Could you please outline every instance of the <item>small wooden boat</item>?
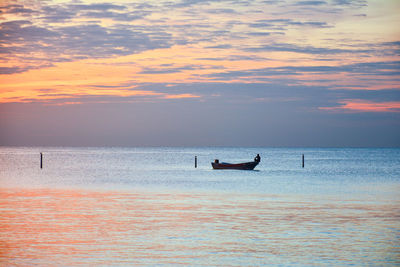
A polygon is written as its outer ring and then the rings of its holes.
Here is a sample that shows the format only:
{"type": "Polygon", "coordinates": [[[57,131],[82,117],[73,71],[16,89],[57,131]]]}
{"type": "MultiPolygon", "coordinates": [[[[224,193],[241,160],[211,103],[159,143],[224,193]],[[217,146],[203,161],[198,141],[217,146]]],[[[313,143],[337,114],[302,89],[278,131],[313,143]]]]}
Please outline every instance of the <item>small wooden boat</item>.
{"type": "Polygon", "coordinates": [[[217,159],[216,161],[211,163],[213,169],[228,169],[247,170],[252,170],[257,166],[259,162],[255,161],[250,162],[240,163],[234,164],[221,162],[221,164],[217,159]]]}

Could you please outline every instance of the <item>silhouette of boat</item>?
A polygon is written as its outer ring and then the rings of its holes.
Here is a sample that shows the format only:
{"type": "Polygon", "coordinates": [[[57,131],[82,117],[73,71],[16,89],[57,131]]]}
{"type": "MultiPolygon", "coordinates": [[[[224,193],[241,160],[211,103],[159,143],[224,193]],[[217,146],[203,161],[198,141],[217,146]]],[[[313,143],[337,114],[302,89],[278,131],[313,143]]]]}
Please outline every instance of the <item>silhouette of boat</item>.
{"type": "Polygon", "coordinates": [[[213,169],[228,169],[247,170],[252,170],[257,166],[259,162],[255,161],[250,162],[240,163],[235,164],[222,162],[221,163],[217,160],[214,160],[216,161],[211,163],[213,169]]]}

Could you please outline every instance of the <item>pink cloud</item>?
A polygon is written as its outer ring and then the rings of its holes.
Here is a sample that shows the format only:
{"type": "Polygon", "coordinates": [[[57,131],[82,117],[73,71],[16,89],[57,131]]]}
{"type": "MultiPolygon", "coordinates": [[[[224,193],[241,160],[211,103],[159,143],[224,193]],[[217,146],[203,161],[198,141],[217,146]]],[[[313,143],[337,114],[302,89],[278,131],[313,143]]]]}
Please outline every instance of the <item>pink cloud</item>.
{"type": "Polygon", "coordinates": [[[351,100],[345,100],[338,102],[342,105],[338,106],[332,107],[321,107],[318,109],[333,111],[340,111],[361,112],[400,112],[400,102],[398,101],[384,102],[376,102],[361,100],[356,100],[358,99],[353,100],[349,99],[351,100]]]}

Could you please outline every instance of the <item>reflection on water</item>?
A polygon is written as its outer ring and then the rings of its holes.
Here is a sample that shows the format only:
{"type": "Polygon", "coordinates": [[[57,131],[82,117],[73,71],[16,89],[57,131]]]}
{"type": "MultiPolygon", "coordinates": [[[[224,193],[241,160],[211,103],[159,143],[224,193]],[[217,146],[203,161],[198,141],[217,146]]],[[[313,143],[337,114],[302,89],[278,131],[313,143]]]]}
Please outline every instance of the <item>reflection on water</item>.
{"type": "Polygon", "coordinates": [[[396,265],[400,264],[400,204],[398,200],[394,201],[370,199],[323,197],[228,193],[184,192],[173,193],[140,191],[99,191],[75,189],[9,189],[0,190],[0,259],[1,265],[140,265],[152,265],[165,264],[238,266],[271,265],[396,265]]]}

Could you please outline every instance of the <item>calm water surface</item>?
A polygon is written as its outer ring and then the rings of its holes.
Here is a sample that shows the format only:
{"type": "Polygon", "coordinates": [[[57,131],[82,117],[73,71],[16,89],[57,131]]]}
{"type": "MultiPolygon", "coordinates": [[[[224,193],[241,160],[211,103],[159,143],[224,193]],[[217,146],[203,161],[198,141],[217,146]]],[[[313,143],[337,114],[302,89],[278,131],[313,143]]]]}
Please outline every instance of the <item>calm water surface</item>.
{"type": "Polygon", "coordinates": [[[0,155],[0,266],[56,265],[113,266],[128,265],[253,266],[272,265],[295,266],[398,266],[400,262],[400,149],[284,149],[256,148],[17,148],[1,147],[0,155]],[[255,171],[212,170],[210,162],[216,158],[229,162],[250,161],[258,152],[263,159],[255,171]],[[44,156],[44,167],[40,169],[40,151],[44,156]],[[305,169],[301,167],[301,154],[305,154],[305,169]],[[194,169],[194,156],[198,157],[198,168],[194,169]]]}

